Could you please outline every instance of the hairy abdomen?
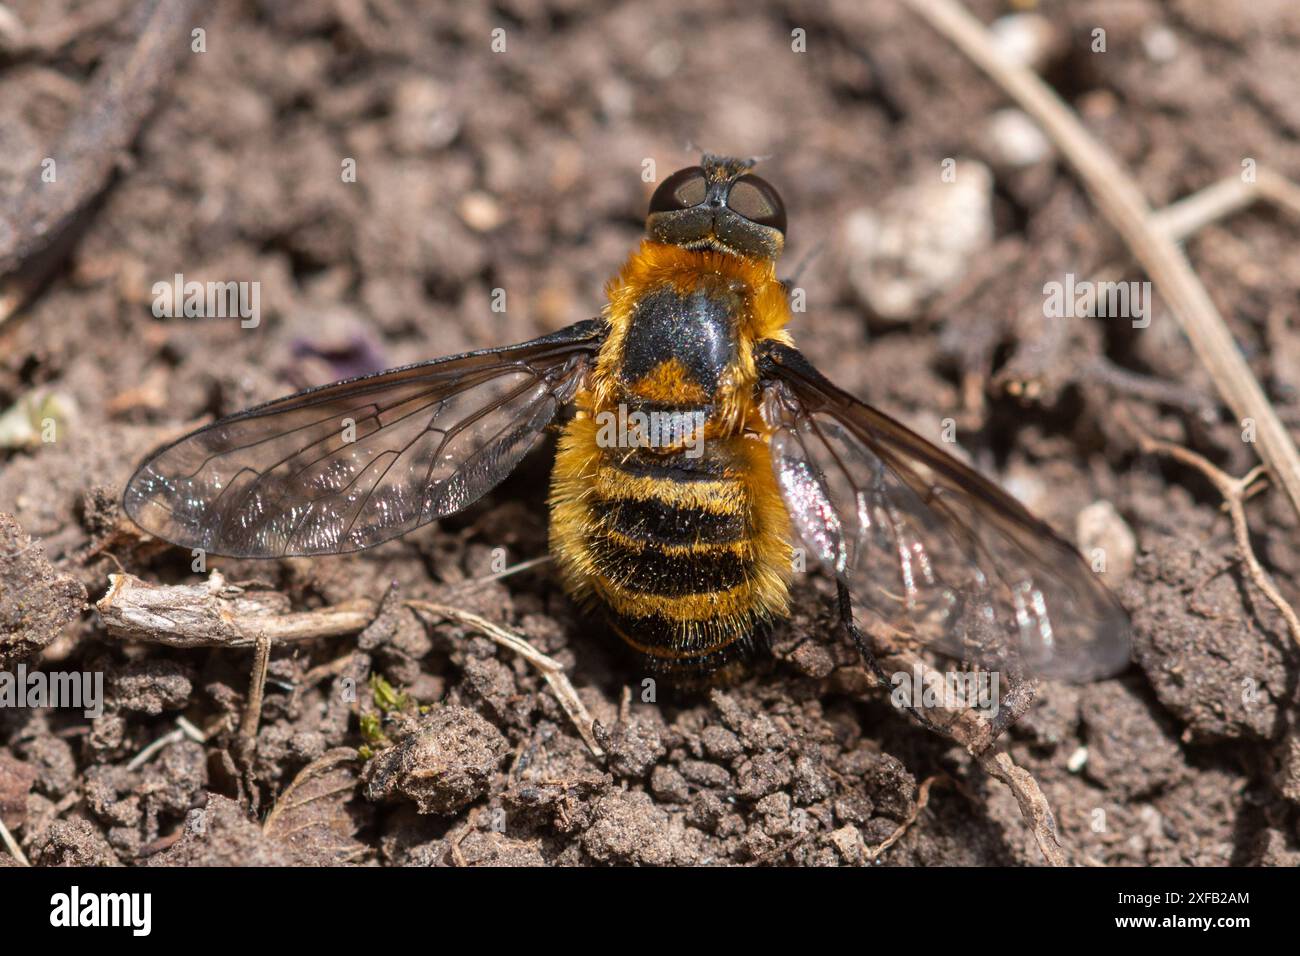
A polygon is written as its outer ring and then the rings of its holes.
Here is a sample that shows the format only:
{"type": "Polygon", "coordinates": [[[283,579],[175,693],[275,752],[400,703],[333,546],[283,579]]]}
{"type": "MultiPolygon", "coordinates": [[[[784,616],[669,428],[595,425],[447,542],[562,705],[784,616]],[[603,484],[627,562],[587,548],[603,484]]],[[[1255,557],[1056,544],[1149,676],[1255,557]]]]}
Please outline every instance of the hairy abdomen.
{"type": "Polygon", "coordinates": [[[711,672],[741,654],[757,626],[786,613],[791,562],[787,515],[773,477],[766,443],[754,438],[732,437],[702,442],[699,458],[647,449],[602,448],[596,442],[597,430],[591,418],[579,416],[566,426],[557,455],[551,495],[551,542],[567,587],[577,598],[605,605],[611,627],[657,671],[711,672]]]}

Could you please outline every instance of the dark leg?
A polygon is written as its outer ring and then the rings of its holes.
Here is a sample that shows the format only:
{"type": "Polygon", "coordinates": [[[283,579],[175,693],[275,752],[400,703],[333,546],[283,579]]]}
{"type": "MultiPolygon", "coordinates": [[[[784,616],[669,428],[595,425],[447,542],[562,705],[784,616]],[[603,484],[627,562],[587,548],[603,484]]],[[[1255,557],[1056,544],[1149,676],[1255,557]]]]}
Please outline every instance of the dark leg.
{"type": "MultiPolygon", "coordinates": [[[[864,661],[883,686],[889,689],[892,685],[890,678],[875,656],[870,642],[853,621],[851,596],[844,581],[837,581],[838,603],[842,625],[857,647],[864,661]]],[[[905,708],[917,722],[927,729],[942,736],[952,737],[948,731],[933,721],[913,703],[905,708]]]]}

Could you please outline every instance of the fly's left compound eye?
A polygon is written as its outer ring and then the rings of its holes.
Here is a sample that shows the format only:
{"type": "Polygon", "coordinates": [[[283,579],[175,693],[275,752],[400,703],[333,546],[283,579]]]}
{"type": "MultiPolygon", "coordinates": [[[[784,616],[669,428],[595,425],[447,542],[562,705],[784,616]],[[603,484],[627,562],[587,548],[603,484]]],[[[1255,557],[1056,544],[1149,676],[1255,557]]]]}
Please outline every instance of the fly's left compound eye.
{"type": "Polygon", "coordinates": [[[704,170],[697,166],[680,170],[668,177],[655,191],[650,202],[649,214],[681,210],[696,206],[704,202],[707,192],[707,186],[704,170]]]}
{"type": "Polygon", "coordinates": [[[734,212],[755,224],[776,229],[784,235],[786,231],[787,219],[784,205],[777,191],[769,183],[755,175],[745,173],[736,180],[730,191],[727,205],[734,212]]]}

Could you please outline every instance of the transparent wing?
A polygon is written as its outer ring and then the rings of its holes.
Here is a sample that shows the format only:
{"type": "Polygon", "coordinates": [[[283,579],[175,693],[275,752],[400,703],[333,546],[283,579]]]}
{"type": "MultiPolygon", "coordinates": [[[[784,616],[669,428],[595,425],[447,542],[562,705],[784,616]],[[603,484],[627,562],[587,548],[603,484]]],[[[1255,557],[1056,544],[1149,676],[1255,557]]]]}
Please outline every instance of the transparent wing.
{"type": "Polygon", "coordinates": [[[773,344],[759,362],[764,384],[764,417],[774,429],[771,441],[773,463],[791,519],[809,552],[849,587],[857,625],[868,634],[886,633],[995,669],[1014,664],[1045,677],[1081,681],[1110,676],[1129,663],[1129,620],[1120,605],[1074,549],[1005,492],[898,423],[832,385],[794,349],[773,344]]]}
{"type": "Polygon", "coordinates": [[[600,320],[591,320],[528,343],[430,361],[301,392],[215,422],[151,454],[133,475],[123,496],[126,513],[145,530],[177,545],[235,557],[275,557],[342,553],[370,547],[470,505],[509,474],[557,412],[577,391],[604,334],[600,320]]]}

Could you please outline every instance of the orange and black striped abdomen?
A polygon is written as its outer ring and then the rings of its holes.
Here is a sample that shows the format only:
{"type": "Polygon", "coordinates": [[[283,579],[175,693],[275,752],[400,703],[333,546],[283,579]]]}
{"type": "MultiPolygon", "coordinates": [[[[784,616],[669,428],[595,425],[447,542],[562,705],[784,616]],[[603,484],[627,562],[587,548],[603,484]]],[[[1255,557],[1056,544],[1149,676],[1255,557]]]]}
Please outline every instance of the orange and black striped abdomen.
{"type": "Polygon", "coordinates": [[[552,504],[552,537],[554,549],[571,592],[603,605],[613,630],[658,672],[710,673],[744,652],[755,629],[785,612],[790,562],[784,507],[773,479],[765,443],[753,437],[733,437],[704,443],[699,456],[691,459],[684,451],[600,448],[592,419],[575,418],[565,430],[557,457],[552,504]]]}
{"type": "Polygon", "coordinates": [[[567,589],[580,599],[603,606],[616,633],[659,671],[708,674],[740,655],[757,629],[786,612],[791,571],[790,521],[774,477],[765,426],[756,406],[758,383],[753,346],[762,339],[784,341],[789,316],[784,287],[775,278],[773,263],[706,249],[693,250],[646,240],[609,287],[608,333],[586,384],[575,398],[577,414],[564,429],[557,454],[551,494],[551,542],[567,589]]]}

